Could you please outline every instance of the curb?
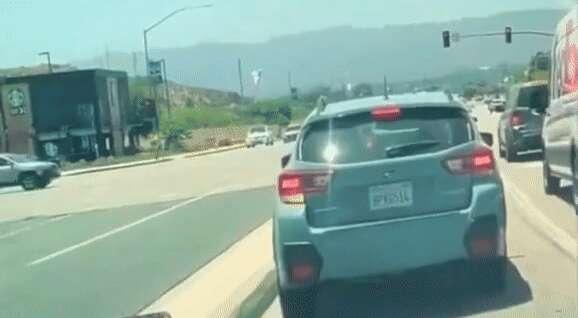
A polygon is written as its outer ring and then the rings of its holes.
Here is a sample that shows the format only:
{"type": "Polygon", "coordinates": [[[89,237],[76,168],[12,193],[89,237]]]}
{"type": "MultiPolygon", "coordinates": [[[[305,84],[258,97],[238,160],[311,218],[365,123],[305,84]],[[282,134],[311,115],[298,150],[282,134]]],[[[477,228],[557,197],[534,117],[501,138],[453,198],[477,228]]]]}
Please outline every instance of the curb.
{"type": "Polygon", "coordinates": [[[207,155],[219,153],[244,148],[245,146],[244,144],[240,144],[238,145],[230,146],[225,148],[221,148],[212,150],[204,151],[206,152],[190,153],[185,155],[184,158],[192,158],[207,155]]]}
{"type": "Polygon", "coordinates": [[[274,301],[277,296],[277,291],[276,274],[274,270],[270,270],[265,276],[258,285],[256,289],[252,291],[250,295],[245,298],[238,307],[234,309],[231,318],[243,318],[262,317],[267,311],[274,301]]]}
{"type": "MultiPolygon", "coordinates": [[[[170,158],[164,158],[156,160],[151,160],[131,163],[116,165],[97,167],[93,168],[89,168],[85,170],[73,170],[66,172],[65,170],[62,174],[62,177],[74,176],[93,173],[107,171],[129,168],[157,164],[171,161],[177,159],[174,157],[170,158]]],[[[233,146],[225,148],[222,148],[204,152],[184,154],[182,158],[191,158],[218,153],[244,148],[244,143],[239,145],[233,146]]]]}
{"type": "Polygon", "coordinates": [[[166,162],[174,160],[174,158],[165,158],[163,159],[154,160],[152,161],[138,162],[130,164],[114,166],[104,166],[86,170],[65,172],[62,173],[62,177],[76,176],[79,175],[107,171],[141,166],[150,165],[166,162]]]}

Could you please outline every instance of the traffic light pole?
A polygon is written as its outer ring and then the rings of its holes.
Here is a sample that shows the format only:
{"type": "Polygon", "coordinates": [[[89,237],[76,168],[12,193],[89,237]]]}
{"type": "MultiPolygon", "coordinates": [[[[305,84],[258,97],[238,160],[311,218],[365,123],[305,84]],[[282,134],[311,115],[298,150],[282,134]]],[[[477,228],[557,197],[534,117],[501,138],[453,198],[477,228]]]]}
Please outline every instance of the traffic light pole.
{"type": "MultiPolygon", "coordinates": [[[[483,37],[504,36],[504,32],[496,32],[494,33],[487,33],[471,34],[459,35],[460,40],[461,39],[472,38],[483,37]]],[[[517,31],[515,32],[511,32],[512,35],[533,35],[550,37],[554,37],[555,35],[554,33],[535,31],[517,31]]]]}
{"type": "Polygon", "coordinates": [[[538,31],[517,31],[513,32],[511,27],[506,27],[505,32],[478,33],[470,34],[466,34],[454,33],[450,34],[450,31],[443,31],[442,36],[443,44],[444,48],[448,48],[451,46],[451,42],[458,42],[462,39],[475,38],[486,37],[505,36],[506,40],[508,44],[512,43],[512,35],[529,35],[550,37],[551,38],[555,36],[554,33],[538,31]]]}

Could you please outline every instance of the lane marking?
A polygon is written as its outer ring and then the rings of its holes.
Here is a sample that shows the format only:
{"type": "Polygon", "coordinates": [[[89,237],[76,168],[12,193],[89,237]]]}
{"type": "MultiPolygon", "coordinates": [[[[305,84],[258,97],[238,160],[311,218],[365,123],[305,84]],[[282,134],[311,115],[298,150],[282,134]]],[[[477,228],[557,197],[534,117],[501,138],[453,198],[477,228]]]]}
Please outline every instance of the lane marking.
{"type": "Polygon", "coordinates": [[[39,228],[52,223],[58,222],[71,216],[72,215],[66,215],[58,217],[49,219],[47,221],[36,224],[23,227],[4,234],[0,235],[0,240],[15,236],[22,233],[35,229],[39,228]]]}
{"type": "Polygon", "coordinates": [[[572,236],[556,225],[551,219],[546,216],[532,203],[531,199],[512,182],[506,179],[508,178],[503,178],[503,181],[507,188],[506,192],[512,194],[521,208],[521,214],[526,216],[525,219],[531,223],[542,234],[549,239],[565,253],[575,260],[578,258],[577,242],[572,236]]]}
{"type": "Polygon", "coordinates": [[[27,264],[27,266],[35,266],[46,262],[58,257],[69,253],[86,246],[127,230],[144,223],[167,214],[187,205],[224,191],[224,187],[207,193],[195,198],[187,200],[148,216],[142,218],[130,223],[94,237],[74,245],[65,248],[38,259],[32,261],[27,264]]]}

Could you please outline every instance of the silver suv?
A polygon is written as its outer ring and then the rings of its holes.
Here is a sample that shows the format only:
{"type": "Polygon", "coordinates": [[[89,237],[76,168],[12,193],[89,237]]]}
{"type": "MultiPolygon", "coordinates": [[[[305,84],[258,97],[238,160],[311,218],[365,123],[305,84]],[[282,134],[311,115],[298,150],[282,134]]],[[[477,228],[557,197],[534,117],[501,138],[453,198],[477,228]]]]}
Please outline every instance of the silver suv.
{"type": "Polygon", "coordinates": [[[49,162],[41,161],[34,157],[28,155],[10,154],[0,154],[0,186],[8,186],[21,185],[24,190],[32,190],[40,188],[44,188],[53,180],[61,175],[59,168],[56,164],[49,162]]]}

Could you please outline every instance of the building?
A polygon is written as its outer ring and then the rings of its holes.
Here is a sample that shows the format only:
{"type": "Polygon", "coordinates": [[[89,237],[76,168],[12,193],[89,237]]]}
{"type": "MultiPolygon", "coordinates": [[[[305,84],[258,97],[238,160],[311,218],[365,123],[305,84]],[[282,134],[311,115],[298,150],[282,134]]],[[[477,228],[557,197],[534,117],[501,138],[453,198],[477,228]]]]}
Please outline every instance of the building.
{"type": "Polygon", "coordinates": [[[4,78],[0,80],[0,152],[8,152],[33,154],[43,159],[76,161],[80,159],[91,160],[101,156],[120,155],[125,151],[128,131],[126,120],[129,103],[128,78],[125,72],[110,71],[97,69],[72,71],[4,78]]]}

